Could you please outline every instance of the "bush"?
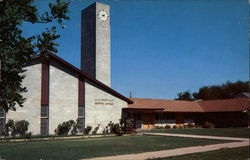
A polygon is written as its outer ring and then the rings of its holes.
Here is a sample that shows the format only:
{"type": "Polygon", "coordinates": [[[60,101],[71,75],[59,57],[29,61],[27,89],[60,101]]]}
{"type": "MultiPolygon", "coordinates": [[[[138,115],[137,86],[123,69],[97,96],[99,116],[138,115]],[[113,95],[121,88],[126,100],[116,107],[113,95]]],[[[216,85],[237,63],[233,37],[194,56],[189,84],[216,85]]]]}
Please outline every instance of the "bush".
{"type": "Polygon", "coordinates": [[[154,128],[159,129],[164,129],[164,127],[162,126],[157,126],[154,128]]]}
{"type": "Polygon", "coordinates": [[[99,123],[97,127],[95,127],[95,128],[92,133],[92,134],[96,134],[100,126],[100,125],[99,123]]]}
{"type": "Polygon", "coordinates": [[[173,125],[174,130],[175,129],[178,128],[177,125],[173,125]]]}
{"type": "Polygon", "coordinates": [[[189,128],[195,128],[195,125],[192,123],[188,123],[187,126],[189,128]]]}
{"type": "Polygon", "coordinates": [[[123,135],[124,133],[123,128],[119,125],[121,124],[117,123],[114,125],[114,134],[118,135],[119,136],[123,135]]]}
{"type": "Polygon", "coordinates": [[[170,129],[172,127],[170,125],[166,125],[165,128],[166,129],[170,129]]]}
{"type": "Polygon", "coordinates": [[[7,136],[9,136],[9,133],[11,133],[11,136],[15,136],[17,135],[21,136],[25,136],[27,129],[28,131],[29,122],[25,120],[15,121],[14,123],[14,120],[10,119],[9,119],[5,126],[5,131],[4,135],[7,136]]]}
{"type": "Polygon", "coordinates": [[[179,125],[178,128],[180,129],[184,128],[184,125],[179,125]]]}
{"type": "Polygon", "coordinates": [[[121,119],[120,122],[121,123],[115,123],[117,124],[112,123],[112,121],[109,122],[108,126],[110,130],[111,135],[112,134],[115,134],[119,136],[123,135],[125,133],[124,128],[124,123],[121,119]]]}
{"type": "Polygon", "coordinates": [[[24,120],[20,120],[22,121],[16,121],[15,124],[16,133],[22,136],[24,136],[27,130],[28,130],[29,122],[24,120]]]}
{"type": "Polygon", "coordinates": [[[55,134],[60,135],[67,135],[71,129],[71,134],[75,134],[79,131],[76,130],[80,127],[79,126],[76,122],[73,121],[75,120],[70,120],[66,122],[62,122],[64,123],[58,125],[58,126],[55,130],[55,134]]]}
{"type": "Polygon", "coordinates": [[[199,128],[201,127],[197,124],[196,123],[195,128],[199,128]]]}
{"type": "Polygon", "coordinates": [[[209,122],[205,122],[202,127],[205,128],[214,128],[215,126],[215,125],[209,122]]]}
{"type": "Polygon", "coordinates": [[[30,132],[26,133],[25,133],[24,137],[27,139],[31,139],[32,133],[30,132]]]}
{"type": "Polygon", "coordinates": [[[84,134],[90,134],[88,133],[92,130],[92,126],[87,126],[84,130],[84,134]]]}

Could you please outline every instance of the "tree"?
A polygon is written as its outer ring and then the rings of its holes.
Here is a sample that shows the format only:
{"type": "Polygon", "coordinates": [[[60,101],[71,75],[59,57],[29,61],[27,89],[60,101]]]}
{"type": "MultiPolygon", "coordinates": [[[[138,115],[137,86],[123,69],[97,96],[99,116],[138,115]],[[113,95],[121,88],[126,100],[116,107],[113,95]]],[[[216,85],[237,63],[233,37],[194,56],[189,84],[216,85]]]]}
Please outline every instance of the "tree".
{"type": "Polygon", "coordinates": [[[183,100],[192,101],[193,99],[192,95],[189,91],[185,91],[183,92],[179,92],[177,95],[176,101],[177,100],[183,100]]]}
{"type": "Polygon", "coordinates": [[[250,90],[250,88],[248,82],[236,81],[238,82],[231,83],[233,82],[228,82],[224,84],[220,85],[216,85],[201,87],[198,92],[194,92],[193,95],[193,96],[196,100],[199,99],[207,100],[224,99],[228,99],[235,98],[236,95],[242,92],[249,92],[250,90]]]}
{"type": "Polygon", "coordinates": [[[224,84],[220,85],[205,86],[200,88],[198,92],[195,92],[191,94],[189,91],[181,92],[177,94],[177,100],[200,100],[198,99],[207,100],[226,99],[236,98],[235,97],[236,95],[242,92],[248,92],[250,91],[249,82],[246,82],[239,81],[232,83],[233,82],[228,82],[224,84]]]}
{"type": "Polygon", "coordinates": [[[55,4],[49,3],[49,11],[46,11],[40,14],[37,8],[33,4],[33,0],[2,0],[0,3],[0,51],[1,68],[0,91],[0,109],[4,109],[7,113],[8,110],[16,110],[16,104],[22,107],[25,99],[22,95],[23,92],[27,92],[26,87],[22,85],[22,82],[25,77],[23,73],[26,71],[22,67],[29,62],[32,56],[37,54],[41,54],[56,53],[57,49],[54,47],[58,45],[55,41],[60,36],[56,33],[57,29],[56,25],[52,26],[51,28],[47,28],[40,34],[29,37],[25,37],[23,36],[21,27],[25,21],[26,22],[34,24],[41,23],[50,23],[54,22],[58,23],[61,28],[64,28],[63,24],[63,20],[68,20],[69,18],[67,15],[68,11],[68,7],[69,3],[64,2],[57,0],[55,4]]]}

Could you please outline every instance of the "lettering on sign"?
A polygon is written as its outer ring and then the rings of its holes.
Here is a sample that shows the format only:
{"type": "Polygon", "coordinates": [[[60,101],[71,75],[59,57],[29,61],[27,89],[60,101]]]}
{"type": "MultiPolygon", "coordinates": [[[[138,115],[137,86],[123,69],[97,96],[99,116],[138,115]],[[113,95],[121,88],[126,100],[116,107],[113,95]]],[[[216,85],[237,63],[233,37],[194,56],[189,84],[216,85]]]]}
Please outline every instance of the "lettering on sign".
{"type": "Polygon", "coordinates": [[[113,105],[113,99],[107,99],[103,98],[105,99],[95,99],[95,104],[98,105],[113,105]]]}

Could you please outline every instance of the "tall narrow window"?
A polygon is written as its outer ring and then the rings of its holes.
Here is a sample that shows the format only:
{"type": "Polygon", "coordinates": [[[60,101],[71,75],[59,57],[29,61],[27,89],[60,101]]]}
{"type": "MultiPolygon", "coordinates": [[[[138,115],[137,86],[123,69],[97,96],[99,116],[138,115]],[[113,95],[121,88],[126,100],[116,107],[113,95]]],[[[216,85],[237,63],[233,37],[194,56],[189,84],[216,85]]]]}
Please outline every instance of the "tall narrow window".
{"type": "Polygon", "coordinates": [[[1,137],[4,131],[5,125],[5,114],[4,110],[1,110],[0,108],[0,135],[1,137]]]}
{"type": "Polygon", "coordinates": [[[48,135],[49,131],[49,119],[48,121],[49,115],[49,110],[48,106],[41,106],[41,132],[40,130],[42,136],[43,135],[48,135]]]}
{"type": "Polygon", "coordinates": [[[49,133],[48,128],[48,124],[49,126],[48,122],[48,118],[41,118],[41,135],[48,135],[48,131],[49,133]]]}
{"type": "Polygon", "coordinates": [[[85,124],[85,110],[84,106],[79,106],[78,109],[78,124],[80,128],[79,127],[79,132],[82,133],[84,132],[85,124]]]}
{"type": "Polygon", "coordinates": [[[41,106],[41,117],[48,118],[48,106],[41,106]]]}

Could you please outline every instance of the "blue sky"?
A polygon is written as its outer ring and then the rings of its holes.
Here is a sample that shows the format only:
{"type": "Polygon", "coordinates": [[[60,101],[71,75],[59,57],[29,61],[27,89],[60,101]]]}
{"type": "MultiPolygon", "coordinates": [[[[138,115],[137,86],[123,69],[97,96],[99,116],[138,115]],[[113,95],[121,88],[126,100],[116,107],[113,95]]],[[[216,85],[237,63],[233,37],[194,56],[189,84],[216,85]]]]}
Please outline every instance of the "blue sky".
{"type": "MultiPolygon", "coordinates": [[[[248,80],[249,66],[248,30],[248,23],[247,23],[249,11],[247,0],[149,0],[100,0],[99,2],[110,5],[111,11],[111,87],[126,96],[128,96],[131,90],[133,97],[169,99],[175,98],[177,93],[185,90],[196,91],[202,86],[207,85],[221,84],[227,81],[233,82],[239,80],[245,81],[248,80]]],[[[95,1],[89,0],[71,0],[70,8],[70,14],[71,20],[64,23],[67,27],[63,30],[59,30],[61,37],[57,41],[60,45],[57,55],[79,68],[80,64],[80,11],[95,1]]],[[[30,25],[26,24],[23,32],[27,35],[41,31],[44,25],[30,25]]],[[[48,1],[37,0],[35,4],[42,10],[46,7],[48,1]]]]}

